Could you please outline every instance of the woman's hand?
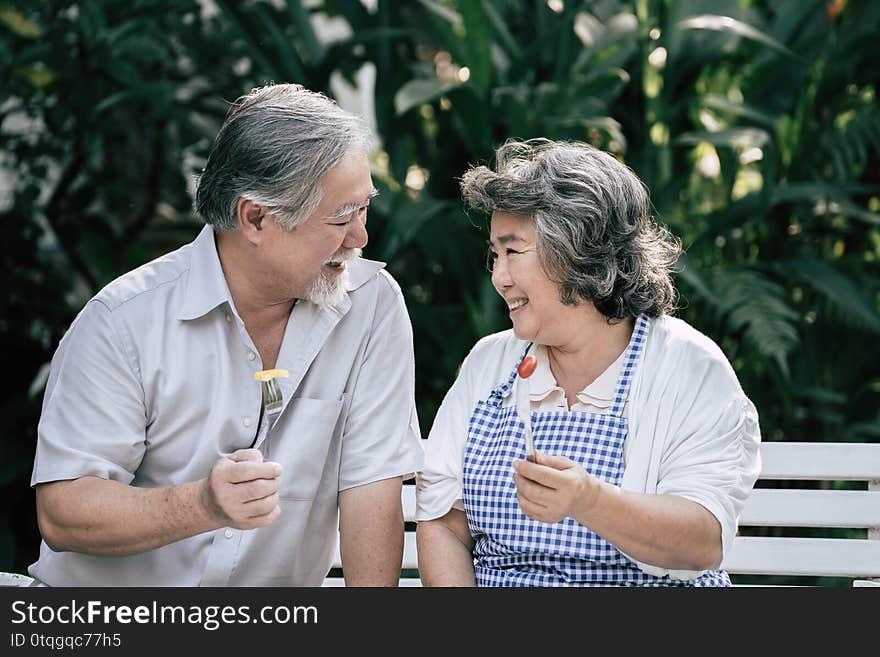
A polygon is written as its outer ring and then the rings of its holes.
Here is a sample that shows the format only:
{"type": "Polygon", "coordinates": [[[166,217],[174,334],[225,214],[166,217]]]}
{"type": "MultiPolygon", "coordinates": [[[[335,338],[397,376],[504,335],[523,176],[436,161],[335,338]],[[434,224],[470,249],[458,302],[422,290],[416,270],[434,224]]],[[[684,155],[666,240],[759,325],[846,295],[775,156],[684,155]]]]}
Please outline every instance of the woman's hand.
{"type": "Polygon", "coordinates": [[[555,523],[569,516],[585,517],[594,505],[598,497],[603,482],[586,472],[582,466],[566,457],[536,453],[536,463],[518,459],[513,461],[514,477],[519,505],[525,514],[532,519],[548,523],[555,523]]]}

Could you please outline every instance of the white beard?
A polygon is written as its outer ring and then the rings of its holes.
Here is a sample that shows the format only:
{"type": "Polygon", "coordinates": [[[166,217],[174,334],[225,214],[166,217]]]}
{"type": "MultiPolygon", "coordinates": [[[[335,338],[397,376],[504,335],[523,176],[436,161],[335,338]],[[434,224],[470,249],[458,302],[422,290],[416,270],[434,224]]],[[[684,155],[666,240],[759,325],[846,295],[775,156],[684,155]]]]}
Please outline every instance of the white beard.
{"type": "MultiPolygon", "coordinates": [[[[340,303],[345,298],[349,277],[349,273],[347,269],[341,273],[333,275],[328,275],[321,271],[306,293],[305,298],[323,309],[332,307],[340,303]]],[[[362,249],[357,248],[346,251],[344,258],[348,263],[361,255],[362,249]]]]}
{"type": "Polygon", "coordinates": [[[340,303],[344,298],[347,293],[348,272],[347,270],[339,274],[329,277],[322,272],[306,292],[305,298],[314,303],[323,309],[327,309],[340,303]]]}

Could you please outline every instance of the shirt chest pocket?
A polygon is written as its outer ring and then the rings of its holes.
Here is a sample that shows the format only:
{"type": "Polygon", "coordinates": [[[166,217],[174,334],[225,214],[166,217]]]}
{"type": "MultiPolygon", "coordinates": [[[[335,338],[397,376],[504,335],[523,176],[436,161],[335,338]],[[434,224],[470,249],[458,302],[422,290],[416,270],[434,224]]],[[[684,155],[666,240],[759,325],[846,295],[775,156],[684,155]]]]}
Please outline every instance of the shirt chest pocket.
{"type": "MultiPolygon", "coordinates": [[[[266,444],[265,457],[283,465],[283,472],[279,495],[283,499],[312,500],[316,495],[324,473],[327,469],[329,456],[339,453],[338,435],[341,430],[340,414],[345,400],[322,400],[306,398],[293,398],[275,424],[266,444]]],[[[338,471],[338,466],[332,466],[332,472],[338,471]]]]}

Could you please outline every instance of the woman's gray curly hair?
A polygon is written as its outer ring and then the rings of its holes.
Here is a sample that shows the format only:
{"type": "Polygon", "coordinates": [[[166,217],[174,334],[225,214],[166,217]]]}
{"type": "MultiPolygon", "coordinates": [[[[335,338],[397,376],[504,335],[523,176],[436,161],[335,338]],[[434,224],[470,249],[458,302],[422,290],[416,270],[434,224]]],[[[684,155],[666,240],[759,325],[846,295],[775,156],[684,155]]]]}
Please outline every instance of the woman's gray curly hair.
{"type": "Polygon", "coordinates": [[[461,177],[462,196],[469,206],[491,214],[495,210],[528,216],[534,223],[539,261],[549,277],[559,284],[561,303],[573,306],[587,299],[610,321],[646,314],[652,318],[674,310],[677,294],[669,274],[681,251],[680,242],[668,230],[652,221],[647,188],[634,172],[612,156],[585,143],[533,139],[525,141],[510,140],[496,150],[496,171],[481,165],[470,169],[461,177]]]}

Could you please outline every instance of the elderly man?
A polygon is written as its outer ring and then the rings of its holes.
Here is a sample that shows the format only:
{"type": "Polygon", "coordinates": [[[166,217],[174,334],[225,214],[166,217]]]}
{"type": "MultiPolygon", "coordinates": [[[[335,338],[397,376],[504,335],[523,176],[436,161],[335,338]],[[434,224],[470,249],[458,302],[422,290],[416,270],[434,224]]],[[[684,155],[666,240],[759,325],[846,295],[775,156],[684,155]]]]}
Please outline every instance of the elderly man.
{"type": "Polygon", "coordinates": [[[286,83],[259,88],[236,102],[219,134],[198,185],[196,208],[207,224],[193,242],[116,279],[89,301],[63,338],[54,357],[43,405],[33,476],[42,542],[40,557],[28,570],[37,582],[53,586],[319,586],[331,565],[338,528],[347,585],[396,585],[404,542],[400,484],[422,466],[422,450],[414,400],[414,371],[411,327],[400,289],[381,264],[358,257],[367,240],[366,217],[373,189],[366,152],[370,135],[362,121],[320,94],[286,83]],[[265,412],[258,371],[287,370],[279,380],[284,404],[279,414],[265,412]]]}

